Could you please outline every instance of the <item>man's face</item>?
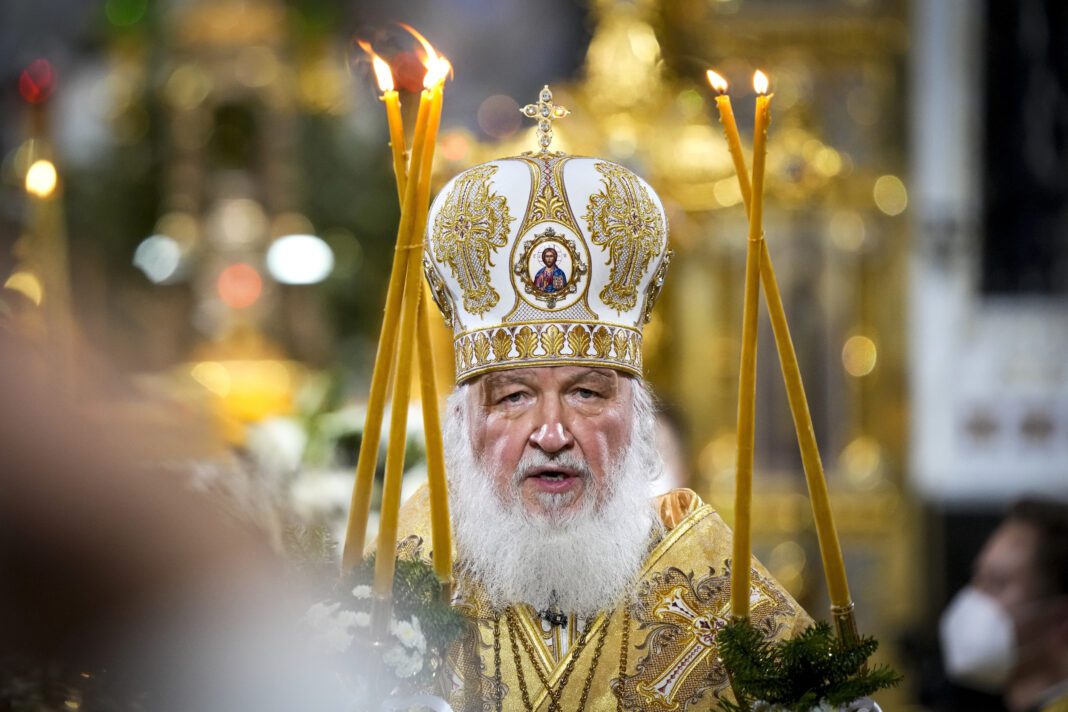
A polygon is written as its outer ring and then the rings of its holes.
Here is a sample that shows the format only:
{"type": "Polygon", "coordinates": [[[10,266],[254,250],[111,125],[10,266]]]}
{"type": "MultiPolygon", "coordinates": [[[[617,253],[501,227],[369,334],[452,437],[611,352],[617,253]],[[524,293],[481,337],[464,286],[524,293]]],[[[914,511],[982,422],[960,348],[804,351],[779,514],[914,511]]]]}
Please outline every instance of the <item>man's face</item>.
{"type": "Polygon", "coordinates": [[[554,267],[556,262],[557,256],[554,250],[546,250],[542,256],[543,262],[547,267],[552,268],[554,267]]]}
{"type": "Polygon", "coordinates": [[[537,515],[560,514],[579,509],[588,498],[604,491],[609,477],[630,436],[633,407],[632,383],[610,368],[561,366],[517,369],[487,374],[468,389],[471,439],[474,452],[493,481],[496,491],[507,503],[518,497],[526,512],[537,515]],[[537,465],[518,467],[525,457],[537,465]]]}

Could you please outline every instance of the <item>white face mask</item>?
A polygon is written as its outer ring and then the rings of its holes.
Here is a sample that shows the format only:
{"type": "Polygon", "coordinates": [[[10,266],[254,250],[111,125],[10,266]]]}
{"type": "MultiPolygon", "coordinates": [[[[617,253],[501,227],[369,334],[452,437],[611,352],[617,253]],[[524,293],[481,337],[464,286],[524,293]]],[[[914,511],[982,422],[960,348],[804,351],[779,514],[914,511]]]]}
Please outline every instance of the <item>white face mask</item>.
{"type": "Polygon", "coordinates": [[[941,617],[940,634],[945,669],[950,678],[966,686],[989,692],[996,692],[1004,687],[1017,662],[1017,649],[1014,623],[1008,612],[991,597],[967,585],[956,596],[941,617]]]}

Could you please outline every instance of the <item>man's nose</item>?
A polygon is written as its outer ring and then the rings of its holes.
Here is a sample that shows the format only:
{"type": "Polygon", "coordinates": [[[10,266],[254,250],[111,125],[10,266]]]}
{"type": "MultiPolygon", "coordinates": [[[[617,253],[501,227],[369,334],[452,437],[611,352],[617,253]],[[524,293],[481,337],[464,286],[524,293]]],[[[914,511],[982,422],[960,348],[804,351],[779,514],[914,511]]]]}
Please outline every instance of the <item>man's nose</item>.
{"type": "Polygon", "coordinates": [[[569,447],[574,444],[574,439],[564,421],[562,407],[556,399],[546,397],[538,411],[538,419],[529,438],[530,444],[547,453],[556,453],[569,447]]]}

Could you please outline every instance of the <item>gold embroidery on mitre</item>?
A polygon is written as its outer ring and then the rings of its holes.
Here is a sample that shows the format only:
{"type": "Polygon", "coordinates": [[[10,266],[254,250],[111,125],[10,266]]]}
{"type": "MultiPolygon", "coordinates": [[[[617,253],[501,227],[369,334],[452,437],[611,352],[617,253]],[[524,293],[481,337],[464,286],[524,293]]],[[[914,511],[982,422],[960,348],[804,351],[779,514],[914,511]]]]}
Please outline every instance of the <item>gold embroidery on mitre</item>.
{"type": "Polygon", "coordinates": [[[487,371],[528,366],[594,364],[614,368],[639,375],[641,371],[641,336],[633,327],[583,322],[564,324],[548,321],[534,321],[465,332],[455,337],[457,380],[462,381],[487,371]]]}
{"type": "Polygon", "coordinates": [[[502,363],[507,360],[512,349],[512,338],[508,331],[504,329],[497,329],[492,338],[492,342],[495,358],[497,362],[502,363]]]}
{"type": "Polygon", "coordinates": [[[594,167],[603,175],[603,190],[590,197],[585,219],[593,244],[606,248],[609,253],[610,279],[598,295],[604,303],[619,312],[628,311],[636,305],[638,286],[651,258],[660,250],[664,240],[665,228],[662,214],[644,187],[632,173],[621,166],[605,162],[597,162],[594,167]]]}
{"type": "Polygon", "coordinates": [[[483,364],[489,362],[490,342],[484,333],[478,333],[473,340],[473,350],[478,363],[483,364]]]}
{"type": "Polygon", "coordinates": [[[556,188],[554,181],[542,181],[540,192],[534,200],[530,216],[531,223],[549,219],[564,222],[567,218],[566,204],[556,188]]]}
{"type": "MultiPolygon", "coordinates": [[[[669,567],[646,580],[640,587],[638,602],[633,609],[638,631],[649,631],[636,648],[649,651],[636,665],[635,673],[613,683],[625,708],[664,712],[691,709],[699,704],[702,710],[712,703],[708,696],[716,700],[730,688],[727,675],[718,658],[715,636],[731,616],[729,567],[698,578],[675,567],[669,567]]],[[[784,633],[786,622],[798,613],[773,582],[752,568],[751,621],[769,640],[784,633]]]]}
{"type": "Polygon", "coordinates": [[[435,218],[433,227],[432,246],[436,262],[448,264],[462,291],[464,309],[473,314],[483,314],[497,304],[500,298],[490,281],[489,267],[493,266],[492,252],[506,245],[509,226],[514,219],[509,213],[507,199],[502,195],[491,192],[490,179],[498,169],[495,165],[483,165],[471,169],[460,176],[435,218]]]}
{"type": "Polygon", "coordinates": [[[657,268],[649,284],[646,289],[642,311],[641,324],[648,324],[652,316],[652,311],[658,299],[666,279],[666,274],[671,261],[674,255],[673,251],[669,249],[666,252],[663,259],[657,268]]]}
{"type": "Polygon", "coordinates": [[[568,157],[564,154],[550,154],[543,156],[538,156],[529,162],[537,177],[537,186],[524,221],[524,228],[545,221],[555,221],[578,231],[572,216],[566,193],[563,189],[562,169],[568,157]]]}
{"type": "Polygon", "coordinates": [[[455,316],[448,295],[446,287],[441,278],[427,257],[424,255],[423,265],[426,279],[430,288],[432,298],[442,314],[445,325],[449,328],[453,328],[455,321],[455,316]]]}
{"type": "Polygon", "coordinates": [[[591,340],[588,329],[583,326],[576,325],[569,328],[567,338],[568,344],[574,356],[581,358],[587,356],[591,340]]]}

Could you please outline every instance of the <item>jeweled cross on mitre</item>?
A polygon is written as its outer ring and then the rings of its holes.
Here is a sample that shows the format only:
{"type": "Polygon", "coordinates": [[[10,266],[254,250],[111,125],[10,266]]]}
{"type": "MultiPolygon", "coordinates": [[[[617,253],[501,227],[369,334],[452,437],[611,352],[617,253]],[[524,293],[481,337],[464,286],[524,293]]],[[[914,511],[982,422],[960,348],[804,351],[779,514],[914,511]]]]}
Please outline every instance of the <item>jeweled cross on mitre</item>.
{"type": "Polygon", "coordinates": [[[552,121],[568,116],[570,112],[566,107],[554,105],[552,93],[546,84],[539,94],[539,102],[525,105],[520,111],[529,118],[536,118],[538,122],[538,130],[539,144],[543,152],[547,151],[553,136],[552,121]]]}

